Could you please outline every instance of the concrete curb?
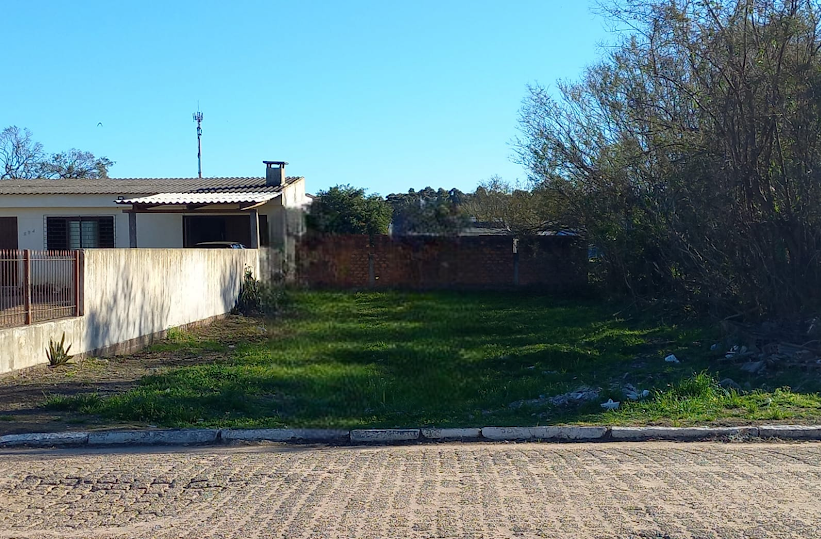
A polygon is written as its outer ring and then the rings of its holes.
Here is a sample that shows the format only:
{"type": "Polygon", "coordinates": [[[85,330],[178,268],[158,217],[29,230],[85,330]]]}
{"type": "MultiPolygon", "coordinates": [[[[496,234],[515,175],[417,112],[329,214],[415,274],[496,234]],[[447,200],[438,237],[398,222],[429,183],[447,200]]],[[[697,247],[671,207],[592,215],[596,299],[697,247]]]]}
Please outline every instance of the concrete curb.
{"type": "Polygon", "coordinates": [[[97,431],[88,433],[88,445],[181,445],[213,443],[217,441],[220,431],[216,429],[179,429],[177,430],[141,430],[119,431],[97,431]]]}
{"type": "Polygon", "coordinates": [[[398,429],[358,429],[349,431],[337,429],[194,429],[106,431],[14,434],[0,436],[0,447],[56,447],[138,445],[176,445],[209,444],[237,441],[266,441],[292,443],[321,443],[382,444],[421,441],[535,441],[568,442],[637,442],[653,440],[694,441],[736,437],[793,440],[821,440],[821,425],[810,426],[790,425],[770,425],[765,426],[713,427],[635,427],[573,426],[511,427],[398,429]]]}
{"type": "MultiPolygon", "coordinates": [[[[733,436],[752,437],[758,437],[760,428],[754,426],[732,427],[654,427],[613,427],[609,428],[611,439],[615,441],[673,440],[691,441],[733,436]]],[[[820,431],[817,439],[821,439],[820,431]]]]}
{"type": "Polygon", "coordinates": [[[478,428],[421,428],[421,434],[422,438],[432,440],[479,440],[481,437],[481,433],[482,429],[478,428]]]}
{"type": "Polygon", "coordinates": [[[232,441],[236,440],[247,441],[272,441],[283,442],[287,441],[326,442],[342,442],[350,440],[350,434],[348,430],[328,429],[221,429],[220,436],[222,441],[232,441]]]}
{"type": "Polygon", "coordinates": [[[821,426],[803,426],[781,425],[774,425],[772,426],[762,426],[758,428],[758,435],[762,438],[776,438],[798,440],[821,440],[821,426]]]}
{"type": "Polygon", "coordinates": [[[68,432],[64,433],[45,433],[15,434],[0,436],[0,447],[31,446],[41,447],[45,446],[84,445],[88,443],[89,433],[85,432],[68,432]]]}
{"type": "Polygon", "coordinates": [[[418,440],[420,436],[420,429],[359,429],[350,431],[350,441],[353,443],[375,443],[398,442],[418,440]]]}
{"type": "Polygon", "coordinates": [[[481,429],[483,437],[489,440],[503,441],[528,440],[567,441],[575,440],[592,441],[599,440],[605,437],[608,431],[608,427],[566,426],[544,426],[542,427],[485,427],[481,429]]]}

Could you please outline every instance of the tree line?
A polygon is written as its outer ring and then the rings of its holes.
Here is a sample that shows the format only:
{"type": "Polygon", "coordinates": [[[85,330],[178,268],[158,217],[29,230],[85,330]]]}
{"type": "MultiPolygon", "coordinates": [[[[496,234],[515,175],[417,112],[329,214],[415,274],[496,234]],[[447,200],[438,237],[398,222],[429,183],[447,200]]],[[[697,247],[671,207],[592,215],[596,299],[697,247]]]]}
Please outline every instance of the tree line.
{"type": "Polygon", "coordinates": [[[475,192],[465,193],[455,188],[449,189],[427,187],[418,191],[411,189],[406,193],[392,193],[383,198],[377,194],[366,195],[366,190],[348,185],[340,185],[318,192],[308,217],[308,226],[317,232],[336,234],[391,234],[396,236],[415,235],[458,235],[473,226],[481,226],[517,235],[534,234],[550,228],[554,223],[544,218],[545,198],[539,193],[505,181],[497,176],[479,184],[475,192]]]}
{"type": "Polygon", "coordinates": [[[48,154],[44,150],[42,144],[34,140],[32,134],[28,129],[10,126],[0,131],[0,180],[15,179],[25,180],[38,178],[53,179],[86,178],[108,178],[108,171],[116,163],[105,157],[97,157],[92,153],[74,148],[61,152],[48,154]]]}

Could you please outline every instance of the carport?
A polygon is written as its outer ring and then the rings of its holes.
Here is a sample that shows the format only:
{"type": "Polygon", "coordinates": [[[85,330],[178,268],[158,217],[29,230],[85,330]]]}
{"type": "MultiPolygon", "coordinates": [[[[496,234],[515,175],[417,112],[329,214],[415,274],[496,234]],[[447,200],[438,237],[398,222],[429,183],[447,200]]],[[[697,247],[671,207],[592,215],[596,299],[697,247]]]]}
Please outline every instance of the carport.
{"type": "Polygon", "coordinates": [[[280,196],[281,192],[210,192],[208,193],[167,193],[135,198],[120,198],[115,203],[122,205],[131,205],[130,209],[122,210],[129,215],[129,241],[131,249],[138,247],[137,222],[138,214],[183,214],[183,235],[185,247],[190,247],[202,241],[214,241],[223,240],[238,241],[253,249],[260,248],[260,228],[267,234],[267,219],[261,228],[258,208],[280,196]]]}

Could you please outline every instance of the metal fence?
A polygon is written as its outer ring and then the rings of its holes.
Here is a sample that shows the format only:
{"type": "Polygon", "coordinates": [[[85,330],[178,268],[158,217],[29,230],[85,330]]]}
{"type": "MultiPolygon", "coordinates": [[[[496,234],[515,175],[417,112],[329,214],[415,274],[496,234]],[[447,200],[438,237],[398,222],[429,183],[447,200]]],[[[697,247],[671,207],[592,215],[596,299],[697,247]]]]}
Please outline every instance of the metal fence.
{"type": "Polygon", "coordinates": [[[82,251],[75,251],[0,250],[0,327],[9,327],[26,325],[42,321],[81,315],[82,305],[81,267],[82,261],[82,251]]]}

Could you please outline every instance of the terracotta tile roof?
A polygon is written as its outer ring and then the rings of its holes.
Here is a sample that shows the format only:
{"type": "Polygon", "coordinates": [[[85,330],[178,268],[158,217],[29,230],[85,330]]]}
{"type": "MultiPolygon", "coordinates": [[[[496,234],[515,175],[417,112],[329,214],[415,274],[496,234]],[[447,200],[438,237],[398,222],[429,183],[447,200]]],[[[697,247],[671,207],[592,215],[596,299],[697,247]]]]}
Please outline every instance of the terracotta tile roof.
{"type": "MultiPolygon", "coordinates": [[[[132,195],[152,195],[164,193],[204,193],[215,192],[228,193],[261,192],[275,193],[281,191],[282,186],[267,186],[263,177],[223,177],[221,178],[137,178],[75,179],[0,180],[0,195],[43,195],[66,194],[108,194],[121,196],[132,195]]],[[[289,184],[301,179],[301,177],[287,177],[285,184],[289,184]]]]}

